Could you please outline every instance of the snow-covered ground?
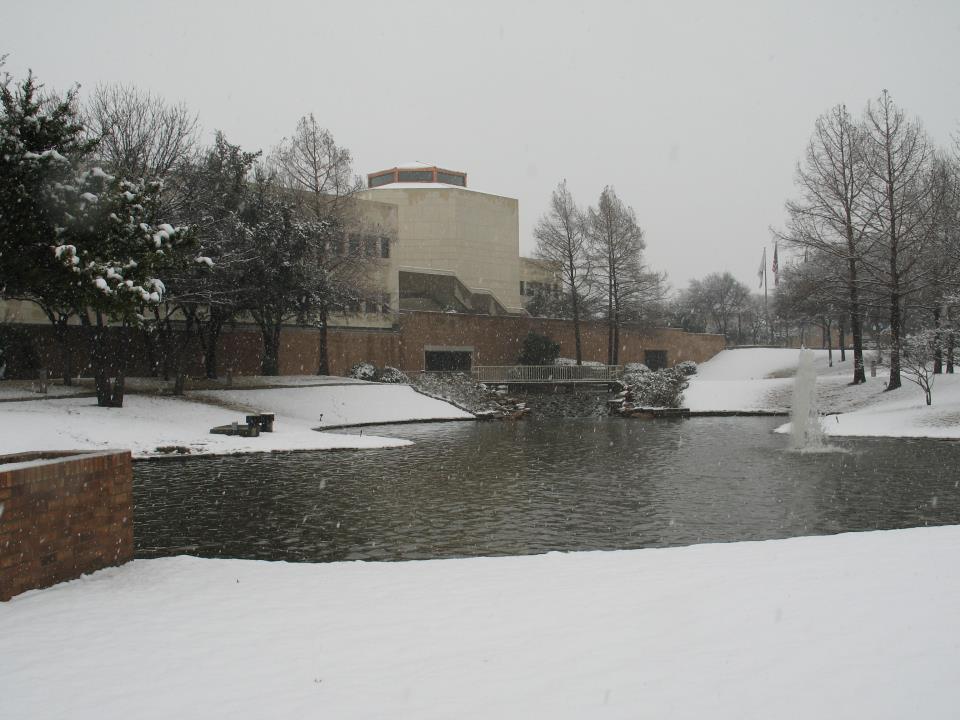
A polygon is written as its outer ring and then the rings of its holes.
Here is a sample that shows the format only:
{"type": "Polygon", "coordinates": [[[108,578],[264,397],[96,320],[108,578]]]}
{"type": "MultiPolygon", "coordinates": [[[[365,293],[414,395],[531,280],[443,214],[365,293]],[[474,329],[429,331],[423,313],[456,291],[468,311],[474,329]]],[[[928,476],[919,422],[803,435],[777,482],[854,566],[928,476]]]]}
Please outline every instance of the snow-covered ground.
{"type": "MultiPolygon", "coordinates": [[[[849,386],[852,375],[852,353],[848,353],[846,362],[840,362],[838,353],[834,352],[834,366],[829,368],[826,351],[816,349],[817,390],[819,411],[830,415],[821,419],[824,432],[829,435],[852,436],[926,437],[960,439],[960,375],[941,375],[936,377],[933,389],[933,406],[926,407],[923,392],[903,375],[903,386],[895,391],[885,392],[889,368],[879,367],[877,377],[868,377],[865,385],[849,386]]],[[[749,348],[723,351],[709,361],[700,365],[685,394],[684,404],[695,412],[755,412],[788,413],[790,408],[794,374],[799,360],[799,351],[794,349],[749,348]]],[[[790,432],[788,423],[778,428],[778,432],[790,432]]]]}
{"type": "MultiPolygon", "coordinates": [[[[690,386],[684,394],[684,405],[694,412],[752,412],[789,413],[794,374],[799,360],[799,349],[744,348],[723,351],[710,360],[698,366],[698,373],[691,378],[690,386]]],[[[841,363],[838,352],[834,352],[834,365],[829,367],[827,350],[815,350],[815,362],[818,378],[818,395],[821,412],[838,412],[858,407],[872,401],[885,387],[884,379],[880,377],[869,379],[867,385],[849,386],[853,371],[852,353],[847,353],[847,360],[841,363]]]]}
{"type": "Polygon", "coordinates": [[[393,563],[294,564],[182,557],[139,561],[48,589],[26,593],[0,606],[0,707],[8,718],[339,718],[803,718],[955,718],[960,701],[959,527],[943,527],[667,549],[393,563]]]}
{"type": "MultiPolygon", "coordinates": [[[[941,375],[936,378],[933,389],[933,404],[927,407],[923,392],[916,386],[904,380],[903,387],[876,397],[874,402],[857,410],[822,418],[821,423],[825,434],[836,436],[926,437],[931,438],[960,439],[960,375],[941,375]]],[[[777,432],[789,432],[790,427],[789,423],[777,428],[777,432]]]]}
{"type": "Polygon", "coordinates": [[[362,449],[406,446],[409,441],[367,434],[357,435],[313,431],[323,425],[346,425],[410,420],[467,419],[472,416],[444,402],[423,396],[407,386],[354,383],[293,388],[191,392],[186,398],[128,394],[121,409],[98,408],[93,398],[44,399],[0,404],[0,454],[38,450],[129,448],[137,458],[178,454],[172,448],[188,448],[191,455],[296,450],[362,449]],[[275,432],[249,438],[209,434],[212,427],[242,420],[246,410],[276,413],[275,432]]]}
{"type": "Polygon", "coordinates": [[[473,419],[473,415],[445,402],[420,394],[407,385],[383,384],[354,381],[352,384],[293,388],[237,390],[204,390],[190,393],[190,397],[214,402],[244,411],[251,410],[272,411],[286,418],[292,418],[319,427],[447,419],[453,420],[473,419]]]}

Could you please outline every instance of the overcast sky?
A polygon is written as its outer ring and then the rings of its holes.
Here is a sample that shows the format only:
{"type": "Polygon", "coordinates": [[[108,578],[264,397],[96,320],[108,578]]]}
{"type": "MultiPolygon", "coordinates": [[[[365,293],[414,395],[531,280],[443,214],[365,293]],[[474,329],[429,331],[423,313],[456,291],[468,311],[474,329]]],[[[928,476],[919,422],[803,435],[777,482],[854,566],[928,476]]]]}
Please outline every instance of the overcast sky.
{"type": "Polygon", "coordinates": [[[7,2],[0,23],[0,54],[9,53],[6,69],[19,78],[29,67],[48,85],[63,90],[75,82],[90,90],[99,82],[132,83],[196,110],[209,138],[216,128],[248,149],[268,149],[293,130],[299,117],[311,111],[352,153],[360,175],[413,159],[468,172],[471,187],[520,199],[521,252],[533,253],[532,229],[558,181],[565,177],[580,204],[593,204],[607,183],[633,208],[646,232],[649,264],[667,271],[675,288],[710,272],[728,270],[755,287],[762,249],[770,243],[769,226],[783,224],[783,202],[793,191],[793,170],[818,115],[841,101],[858,114],[867,100],[887,87],[897,102],[922,120],[937,143],[948,144],[960,117],[960,2],[704,2],[700,3],[560,2],[268,2],[7,2]]]}

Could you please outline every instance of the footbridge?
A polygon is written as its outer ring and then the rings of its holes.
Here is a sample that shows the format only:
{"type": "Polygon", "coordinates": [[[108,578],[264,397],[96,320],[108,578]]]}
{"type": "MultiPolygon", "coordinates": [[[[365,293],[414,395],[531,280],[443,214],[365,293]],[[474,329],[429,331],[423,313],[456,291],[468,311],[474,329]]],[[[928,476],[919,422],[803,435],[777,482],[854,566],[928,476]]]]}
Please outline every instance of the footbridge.
{"type": "Polygon", "coordinates": [[[474,366],[472,370],[473,376],[477,382],[495,385],[609,385],[618,381],[623,373],[623,365],[542,365],[538,366],[520,365],[509,365],[507,366],[474,366]]]}

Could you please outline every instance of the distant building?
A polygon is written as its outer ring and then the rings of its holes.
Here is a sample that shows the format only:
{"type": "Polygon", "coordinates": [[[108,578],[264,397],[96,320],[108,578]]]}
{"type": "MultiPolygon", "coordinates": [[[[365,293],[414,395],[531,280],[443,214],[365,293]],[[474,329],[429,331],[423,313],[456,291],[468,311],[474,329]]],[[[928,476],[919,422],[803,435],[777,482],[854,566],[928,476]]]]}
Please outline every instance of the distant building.
{"type": "Polygon", "coordinates": [[[551,261],[524,257],[520,257],[520,294],[525,298],[532,297],[539,293],[558,295],[562,293],[561,269],[557,263],[551,261]]]}
{"type": "MultiPolygon", "coordinates": [[[[366,203],[396,207],[396,241],[391,250],[390,275],[386,282],[395,308],[401,310],[428,310],[499,315],[524,313],[520,289],[519,218],[518,200],[467,188],[467,173],[416,162],[368,174],[368,189],[358,194],[358,211],[361,218],[367,217],[366,203]]],[[[381,212],[380,218],[387,221],[387,216],[381,212]]]]}

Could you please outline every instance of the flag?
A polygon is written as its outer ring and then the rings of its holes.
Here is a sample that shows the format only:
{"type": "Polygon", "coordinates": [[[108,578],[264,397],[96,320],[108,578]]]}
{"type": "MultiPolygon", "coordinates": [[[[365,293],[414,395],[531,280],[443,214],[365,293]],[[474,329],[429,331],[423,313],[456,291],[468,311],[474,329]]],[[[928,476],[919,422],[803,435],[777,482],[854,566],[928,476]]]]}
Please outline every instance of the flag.
{"type": "Polygon", "coordinates": [[[760,266],[758,271],[759,287],[762,289],[765,270],[766,258],[766,252],[765,248],[764,248],[760,266]]]}
{"type": "Polygon", "coordinates": [[[778,273],[779,269],[778,258],[778,248],[775,243],[774,255],[773,253],[772,270],[775,277],[775,286],[779,285],[779,280],[778,273]]]}

